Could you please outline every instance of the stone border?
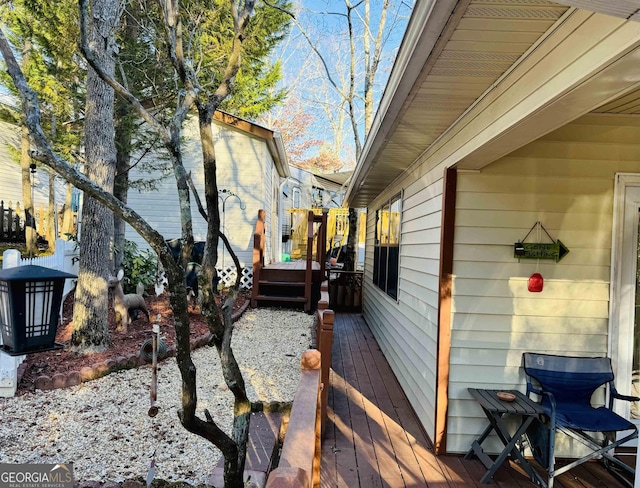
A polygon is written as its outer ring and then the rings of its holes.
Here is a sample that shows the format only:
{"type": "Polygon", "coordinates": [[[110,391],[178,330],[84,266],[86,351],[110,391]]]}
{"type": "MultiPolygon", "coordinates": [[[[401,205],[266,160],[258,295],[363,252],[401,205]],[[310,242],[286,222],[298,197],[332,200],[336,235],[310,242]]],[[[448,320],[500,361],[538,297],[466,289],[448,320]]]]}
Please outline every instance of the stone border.
{"type": "MultiPolygon", "coordinates": [[[[115,359],[109,359],[91,366],[86,366],[77,371],[71,371],[66,374],[58,373],[52,376],[43,375],[36,378],[34,382],[35,389],[46,390],[50,390],[74,386],[89,381],[99,378],[116,371],[136,368],[144,365],[149,364],[142,356],[140,352],[126,356],[121,356],[115,359]]],[[[190,345],[192,351],[208,344],[211,338],[211,333],[208,332],[204,334],[190,339],[190,345]]],[[[232,322],[236,322],[246,310],[250,304],[250,300],[246,300],[245,304],[232,316],[232,322]]],[[[175,356],[176,350],[175,344],[167,347],[167,352],[160,360],[175,356]]],[[[18,366],[18,384],[19,384],[26,369],[27,365],[23,363],[18,366]]]]}

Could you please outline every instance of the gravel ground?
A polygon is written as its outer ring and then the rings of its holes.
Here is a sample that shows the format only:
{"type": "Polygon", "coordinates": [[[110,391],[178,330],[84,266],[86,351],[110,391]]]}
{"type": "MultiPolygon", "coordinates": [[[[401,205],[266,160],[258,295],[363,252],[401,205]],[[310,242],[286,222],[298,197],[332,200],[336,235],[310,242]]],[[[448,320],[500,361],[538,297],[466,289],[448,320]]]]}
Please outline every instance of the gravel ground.
{"type": "MultiPolygon", "coordinates": [[[[0,463],[60,463],[74,462],[74,479],[84,481],[117,482],[141,476],[145,479],[154,451],[156,460],[156,478],[193,484],[205,483],[221,453],[211,444],[188,432],[180,425],[177,414],[180,403],[180,377],[174,358],[160,363],[157,404],[161,410],[154,419],[148,416],[151,369],[147,367],[115,373],[71,388],[31,393],[11,399],[0,399],[0,463]]],[[[262,308],[248,311],[236,322],[233,340],[234,352],[243,372],[250,400],[292,401],[298,384],[300,359],[303,352],[310,347],[313,316],[298,311],[262,308]]],[[[222,378],[217,354],[213,348],[203,347],[191,354],[198,372],[198,414],[204,419],[203,410],[207,408],[224,430],[229,432],[232,420],[233,398],[222,378]]]]}

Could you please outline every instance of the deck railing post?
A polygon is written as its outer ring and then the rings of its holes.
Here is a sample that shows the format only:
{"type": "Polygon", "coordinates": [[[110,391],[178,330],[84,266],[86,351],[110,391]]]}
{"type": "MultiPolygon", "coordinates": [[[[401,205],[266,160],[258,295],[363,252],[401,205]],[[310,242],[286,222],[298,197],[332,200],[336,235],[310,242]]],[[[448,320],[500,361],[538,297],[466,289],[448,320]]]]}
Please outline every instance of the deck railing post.
{"type": "Polygon", "coordinates": [[[259,293],[260,271],[264,265],[266,220],[266,211],[263,209],[259,209],[254,233],[253,252],[253,274],[251,302],[251,307],[254,308],[257,306],[257,297],[259,293]]]}
{"type": "Polygon", "coordinates": [[[307,313],[311,311],[311,295],[312,273],[312,264],[313,258],[312,254],[313,244],[314,230],[313,226],[314,222],[314,215],[313,211],[308,211],[308,223],[307,246],[306,266],[305,277],[305,290],[304,295],[306,300],[305,302],[304,309],[307,313]]]}
{"type": "Polygon", "coordinates": [[[259,293],[259,289],[260,271],[263,265],[264,261],[263,251],[261,247],[262,239],[262,234],[254,233],[253,255],[252,278],[252,284],[251,305],[254,309],[257,305],[257,301],[256,298],[259,293]]]}
{"type": "Polygon", "coordinates": [[[319,406],[321,391],[320,371],[321,367],[321,353],[316,350],[308,350],[303,354],[301,362],[301,376],[299,386],[295,396],[291,413],[282,449],[278,467],[271,472],[266,484],[266,488],[309,488],[320,487],[320,410],[319,406]]]}
{"type": "Polygon", "coordinates": [[[333,310],[323,309],[321,311],[320,307],[326,308],[326,302],[322,299],[319,303],[317,330],[317,347],[321,354],[321,379],[323,386],[320,405],[321,433],[323,436],[326,427],[330,372],[332,357],[334,314],[333,310]]]}
{"type": "Polygon", "coordinates": [[[321,220],[321,230],[318,237],[317,250],[318,260],[320,264],[321,270],[321,279],[325,280],[327,244],[326,242],[327,236],[327,227],[328,209],[323,209],[321,220]]]}

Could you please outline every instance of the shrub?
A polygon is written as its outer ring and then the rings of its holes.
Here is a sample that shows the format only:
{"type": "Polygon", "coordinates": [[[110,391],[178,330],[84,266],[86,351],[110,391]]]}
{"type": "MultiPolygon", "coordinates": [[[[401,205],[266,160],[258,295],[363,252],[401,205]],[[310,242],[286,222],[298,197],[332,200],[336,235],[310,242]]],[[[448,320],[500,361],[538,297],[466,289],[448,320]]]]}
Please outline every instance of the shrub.
{"type": "Polygon", "coordinates": [[[144,250],[139,250],[138,246],[132,241],[126,240],[124,248],[123,267],[125,277],[123,281],[123,287],[124,293],[135,293],[137,284],[142,283],[146,289],[155,282],[157,271],[157,259],[155,253],[148,249],[144,250]]]}

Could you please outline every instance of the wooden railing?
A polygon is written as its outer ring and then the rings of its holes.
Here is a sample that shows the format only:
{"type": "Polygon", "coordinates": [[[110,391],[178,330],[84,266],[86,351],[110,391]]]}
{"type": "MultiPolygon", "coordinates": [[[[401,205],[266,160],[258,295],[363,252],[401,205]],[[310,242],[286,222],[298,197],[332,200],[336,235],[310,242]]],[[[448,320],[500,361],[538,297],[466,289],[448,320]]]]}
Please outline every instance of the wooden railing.
{"type": "Polygon", "coordinates": [[[332,355],[333,338],[334,316],[334,311],[328,309],[329,303],[328,287],[326,282],[323,282],[321,289],[321,297],[318,303],[317,315],[316,344],[317,349],[320,351],[322,360],[321,365],[321,379],[323,387],[321,401],[321,433],[324,435],[326,424],[329,386],[332,355]]]}
{"type": "Polygon", "coordinates": [[[258,213],[258,218],[256,223],[253,241],[252,292],[251,304],[253,308],[257,305],[256,298],[259,292],[260,271],[264,265],[265,253],[265,229],[264,210],[260,209],[258,213]]]}
{"type": "MultiPolygon", "coordinates": [[[[320,265],[320,273],[324,280],[326,265],[326,246],[324,244],[326,240],[327,218],[327,212],[326,210],[320,215],[315,215],[313,211],[308,211],[308,225],[307,248],[309,250],[313,248],[314,236],[317,242],[315,259],[320,265]],[[319,223],[316,236],[314,234],[314,223],[319,223]]],[[[312,253],[308,251],[306,260],[305,287],[305,296],[308,300],[304,310],[309,312],[311,308],[311,293],[313,269],[312,265],[313,257],[312,253]]]]}
{"type": "Polygon", "coordinates": [[[317,350],[309,350],[304,353],[301,363],[301,377],[286,432],[279,464],[269,475],[266,488],[319,488],[320,482],[321,440],[326,424],[331,361],[331,354],[333,339],[334,311],[328,309],[328,297],[327,284],[323,283],[317,313],[317,325],[316,336],[317,350]]]}
{"type": "Polygon", "coordinates": [[[295,396],[278,466],[270,473],[265,488],[309,488],[320,487],[320,461],[321,409],[320,405],[322,388],[321,377],[321,353],[315,349],[304,352],[301,362],[301,375],[298,389],[295,396]]]}
{"type": "MultiPolygon", "coordinates": [[[[300,209],[289,209],[291,222],[290,224],[291,232],[290,236],[292,257],[301,257],[306,258],[307,254],[316,252],[315,243],[313,248],[307,247],[308,221],[308,212],[312,212],[318,217],[322,214],[323,209],[317,208],[312,210],[300,209]]],[[[325,247],[328,248],[345,244],[348,233],[348,220],[349,210],[342,208],[328,208],[327,225],[325,235],[325,247]]]]}

